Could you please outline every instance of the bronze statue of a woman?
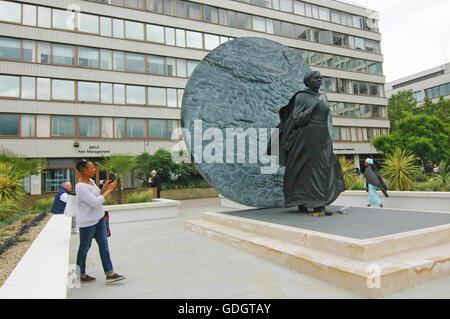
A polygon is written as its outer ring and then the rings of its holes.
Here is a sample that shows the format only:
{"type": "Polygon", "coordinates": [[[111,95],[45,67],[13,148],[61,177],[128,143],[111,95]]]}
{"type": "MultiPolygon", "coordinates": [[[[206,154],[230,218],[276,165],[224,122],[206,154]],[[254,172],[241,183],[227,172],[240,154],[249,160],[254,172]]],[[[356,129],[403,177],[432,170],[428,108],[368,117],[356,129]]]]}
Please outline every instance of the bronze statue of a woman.
{"type": "Polygon", "coordinates": [[[299,212],[307,212],[309,208],[313,208],[315,212],[323,212],[327,215],[333,214],[324,207],[329,205],[346,189],[340,164],[338,158],[333,152],[332,140],[328,128],[328,118],[330,110],[327,102],[320,98],[319,89],[322,83],[322,78],[319,72],[312,72],[305,75],[304,81],[306,88],[296,93],[287,105],[280,110],[279,141],[280,153],[279,164],[286,167],[285,171],[283,189],[286,207],[298,205],[299,212]]]}

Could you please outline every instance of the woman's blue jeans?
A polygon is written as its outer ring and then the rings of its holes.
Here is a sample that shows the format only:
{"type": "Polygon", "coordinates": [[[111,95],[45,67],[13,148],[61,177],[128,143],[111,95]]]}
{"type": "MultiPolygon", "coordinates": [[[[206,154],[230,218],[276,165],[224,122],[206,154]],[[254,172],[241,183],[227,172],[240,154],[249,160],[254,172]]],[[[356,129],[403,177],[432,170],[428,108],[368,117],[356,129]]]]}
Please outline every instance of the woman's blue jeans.
{"type": "Polygon", "coordinates": [[[86,260],[88,252],[91,246],[92,240],[94,237],[97,242],[101,259],[102,264],[105,274],[107,274],[113,271],[113,267],[112,263],[110,259],[110,254],[108,244],[105,219],[104,220],[104,216],[97,224],[87,227],[80,227],[79,230],[80,238],[80,242],[78,251],[77,256],[77,265],[80,269],[80,275],[86,274],[86,260]]]}

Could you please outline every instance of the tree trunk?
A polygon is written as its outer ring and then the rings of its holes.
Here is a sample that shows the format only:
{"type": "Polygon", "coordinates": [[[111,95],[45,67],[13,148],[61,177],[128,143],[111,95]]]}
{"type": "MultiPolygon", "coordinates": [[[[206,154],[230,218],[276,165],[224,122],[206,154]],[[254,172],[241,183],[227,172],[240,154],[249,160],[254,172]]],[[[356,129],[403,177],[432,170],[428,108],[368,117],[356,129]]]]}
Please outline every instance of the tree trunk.
{"type": "Polygon", "coordinates": [[[117,178],[117,192],[116,199],[118,204],[123,204],[123,198],[121,182],[121,179],[118,175],[117,178]]]}

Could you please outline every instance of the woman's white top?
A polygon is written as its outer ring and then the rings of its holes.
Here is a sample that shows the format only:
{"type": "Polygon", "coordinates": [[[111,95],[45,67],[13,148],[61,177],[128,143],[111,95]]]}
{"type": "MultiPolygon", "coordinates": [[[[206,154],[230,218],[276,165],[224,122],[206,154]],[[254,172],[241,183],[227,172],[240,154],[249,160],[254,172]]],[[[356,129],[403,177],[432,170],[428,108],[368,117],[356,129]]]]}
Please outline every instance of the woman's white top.
{"type": "Polygon", "coordinates": [[[76,221],[77,227],[88,227],[97,224],[104,215],[104,210],[102,204],[104,203],[105,199],[101,194],[100,190],[95,184],[91,178],[92,185],[80,182],[77,183],[75,187],[76,196],[78,201],[78,210],[76,216],[76,221]]]}

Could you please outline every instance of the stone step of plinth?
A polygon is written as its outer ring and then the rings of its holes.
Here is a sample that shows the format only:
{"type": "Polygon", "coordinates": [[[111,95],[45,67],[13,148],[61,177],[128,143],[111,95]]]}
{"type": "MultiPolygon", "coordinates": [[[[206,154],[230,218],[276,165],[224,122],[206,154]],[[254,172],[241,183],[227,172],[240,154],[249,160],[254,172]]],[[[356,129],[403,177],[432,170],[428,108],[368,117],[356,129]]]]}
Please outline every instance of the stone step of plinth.
{"type": "Polygon", "coordinates": [[[185,221],[186,229],[216,240],[269,261],[340,287],[367,298],[377,298],[416,286],[426,282],[450,275],[450,242],[424,249],[418,249],[368,261],[362,261],[351,258],[327,251],[311,247],[307,247],[287,241],[261,235],[250,230],[245,231],[239,228],[204,219],[185,221]]]}

